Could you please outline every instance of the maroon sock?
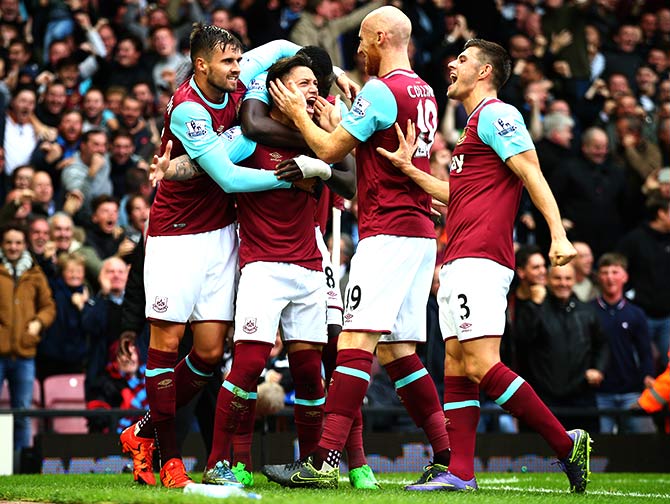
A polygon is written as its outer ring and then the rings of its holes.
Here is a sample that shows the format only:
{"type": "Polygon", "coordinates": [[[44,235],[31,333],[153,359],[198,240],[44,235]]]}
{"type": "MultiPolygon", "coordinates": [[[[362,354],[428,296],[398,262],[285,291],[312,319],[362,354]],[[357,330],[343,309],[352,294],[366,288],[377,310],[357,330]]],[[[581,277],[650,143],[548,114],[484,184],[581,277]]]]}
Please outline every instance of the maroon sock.
{"type": "Polygon", "coordinates": [[[290,371],[293,379],[295,392],[294,417],[299,443],[301,459],[313,452],[316,448],[321,437],[323,417],[323,411],[325,400],[325,394],[321,377],[321,351],[313,349],[307,349],[288,353],[290,371]]]}
{"type": "Polygon", "coordinates": [[[177,360],[177,353],[161,351],[150,347],[148,353],[146,376],[146,389],[148,401],[152,413],[151,417],[162,464],[173,458],[181,456],[177,445],[175,423],[175,385],[174,366],[177,360]]]}
{"type": "Polygon", "coordinates": [[[345,349],[338,352],[337,361],[325,407],[326,414],[322,438],[315,453],[315,462],[317,468],[321,468],[321,464],[327,460],[334,460],[330,455],[334,452],[341,453],[351,428],[353,420],[360,408],[369,384],[373,354],[364,350],[356,349],[345,349]]]}
{"type": "Polygon", "coordinates": [[[423,429],[433,449],[435,462],[449,464],[449,436],[446,430],[442,406],[433,381],[417,355],[412,354],[392,361],[384,366],[391,380],[395,385],[396,390],[410,416],[418,427],[423,429]]]}
{"type": "Polygon", "coordinates": [[[212,376],[217,364],[210,364],[205,361],[192,349],[188,355],[178,363],[175,369],[176,393],[176,407],[179,408],[187,404],[194,398],[207,383],[212,376]]]}
{"type": "Polygon", "coordinates": [[[254,430],[255,419],[255,405],[256,401],[249,401],[254,407],[249,408],[254,410],[250,412],[249,416],[243,422],[239,424],[237,431],[234,436],[232,441],[233,447],[233,459],[234,463],[240,462],[245,465],[245,470],[251,472],[253,468],[251,449],[252,445],[254,430]]]}
{"type": "Polygon", "coordinates": [[[272,347],[266,343],[244,342],[235,344],[233,362],[231,370],[220,388],[217,400],[212,447],[207,464],[208,469],[213,467],[217,462],[230,459],[232,439],[239,425],[249,419],[251,414],[255,409],[257,382],[269,356],[272,347]]]}
{"type": "MultiPolygon", "coordinates": [[[[177,364],[174,370],[176,389],[176,397],[175,404],[176,410],[189,402],[206,384],[208,379],[212,377],[216,365],[207,363],[198,356],[194,349],[189,354],[177,364]]],[[[139,437],[150,438],[154,438],[154,428],[151,419],[151,412],[150,409],[138,423],[139,427],[137,434],[139,437]]]]}
{"type": "Polygon", "coordinates": [[[474,462],[476,439],[476,431],[480,416],[479,389],[478,385],[466,377],[462,376],[445,376],[444,381],[445,386],[444,397],[444,412],[451,445],[451,458],[448,470],[462,479],[467,480],[474,478],[474,462]]]}
{"type": "Polygon", "coordinates": [[[363,443],[363,419],[360,407],[354,418],[346,443],[347,459],[350,470],[360,467],[367,464],[363,443]]]}
{"type": "Polygon", "coordinates": [[[321,358],[323,363],[326,388],[329,387],[333,372],[335,368],[337,356],[337,350],[338,336],[329,337],[329,338],[327,343],[322,350],[321,358]]]}
{"type": "Polygon", "coordinates": [[[563,427],[553,414],[540,399],[530,385],[503,364],[499,362],[491,368],[481,380],[480,387],[487,395],[503,408],[535,430],[543,437],[555,452],[559,459],[566,458],[572,448],[573,443],[563,427]]]}

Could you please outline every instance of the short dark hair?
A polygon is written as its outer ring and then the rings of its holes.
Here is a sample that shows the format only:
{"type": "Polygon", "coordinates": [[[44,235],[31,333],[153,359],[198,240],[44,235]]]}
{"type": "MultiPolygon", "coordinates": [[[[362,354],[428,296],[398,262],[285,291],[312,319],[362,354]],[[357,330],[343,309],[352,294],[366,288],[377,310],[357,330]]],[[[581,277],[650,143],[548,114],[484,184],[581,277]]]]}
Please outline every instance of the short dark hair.
{"type": "Polygon", "coordinates": [[[655,220],[657,216],[659,210],[670,211],[670,198],[664,197],[658,190],[650,192],[646,200],[645,206],[649,216],[650,220],[655,220]]]}
{"type": "Polygon", "coordinates": [[[132,211],[133,202],[137,199],[141,199],[146,202],[145,203],[149,204],[148,203],[145,197],[140,194],[136,193],[131,193],[128,197],[125,203],[124,210],[129,217],[132,211]]]}
{"type": "Polygon", "coordinates": [[[11,221],[4,225],[0,229],[0,240],[4,240],[5,235],[10,231],[17,231],[23,235],[25,244],[29,243],[28,242],[28,234],[26,229],[23,225],[15,221],[11,221]]]}
{"type": "Polygon", "coordinates": [[[79,69],[79,63],[75,57],[71,56],[67,56],[59,60],[55,65],[55,71],[58,72],[62,71],[65,68],[75,68],[79,69]]]}
{"type": "Polygon", "coordinates": [[[149,179],[147,170],[145,170],[136,166],[132,166],[127,169],[125,175],[125,180],[127,193],[140,193],[142,186],[149,184],[149,179]]]}
{"type": "Polygon", "coordinates": [[[105,135],[105,138],[108,139],[108,135],[106,130],[99,128],[93,128],[89,130],[88,130],[82,134],[82,143],[87,143],[91,136],[99,134],[101,134],[105,135]]]}
{"type": "Polygon", "coordinates": [[[15,99],[18,95],[24,91],[27,91],[32,92],[36,99],[38,95],[37,88],[32,84],[19,84],[14,90],[12,93],[12,99],[15,99]]]}
{"type": "Polygon", "coordinates": [[[115,203],[119,208],[119,199],[114,196],[107,194],[102,194],[95,197],[91,202],[91,208],[93,215],[101,205],[105,203],[115,203]]]}
{"type": "Polygon", "coordinates": [[[299,50],[297,54],[304,54],[310,59],[312,63],[310,67],[313,71],[318,81],[319,95],[325,98],[330,94],[330,89],[335,79],[331,57],[326,50],[318,46],[305,46],[299,50]]]}
{"type": "Polygon", "coordinates": [[[8,46],[17,45],[21,45],[24,51],[28,53],[32,53],[32,46],[28,41],[21,37],[18,37],[11,39],[8,44],[8,46]]]}
{"type": "Polygon", "coordinates": [[[507,81],[511,73],[511,59],[508,53],[503,47],[496,43],[481,39],[474,38],[467,41],[464,47],[466,49],[473,47],[479,50],[481,62],[492,66],[493,70],[493,83],[498,91],[507,81]]]}
{"type": "Polygon", "coordinates": [[[313,14],[315,14],[317,9],[321,4],[325,0],[307,0],[305,6],[304,11],[313,14]]]}
{"type": "Polygon", "coordinates": [[[112,133],[110,143],[112,143],[118,138],[129,138],[134,147],[134,137],[127,129],[123,128],[118,129],[112,133]]]}
{"type": "Polygon", "coordinates": [[[541,250],[539,246],[535,245],[525,245],[520,247],[517,251],[515,255],[515,262],[516,268],[522,268],[526,267],[531,256],[538,254],[543,255],[541,250]]]}
{"type": "Polygon", "coordinates": [[[628,260],[623,254],[615,252],[608,252],[601,256],[597,263],[597,268],[605,267],[610,266],[621,266],[626,271],[628,267],[628,260]]]}
{"type": "Polygon", "coordinates": [[[281,78],[297,67],[305,67],[312,68],[312,60],[304,54],[297,53],[293,56],[279,59],[268,68],[267,80],[268,86],[269,83],[281,78]]]}
{"type": "Polygon", "coordinates": [[[126,33],[119,38],[117,44],[117,48],[121,41],[129,40],[134,47],[136,51],[142,53],[144,49],[144,44],[142,39],[136,35],[130,33],[126,33]]]}
{"type": "Polygon", "coordinates": [[[33,224],[38,221],[43,221],[49,224],[48,219],[45,215],[35,214],[31,214],[28,216],[27,223],[29,231],[31,229],[33,224]]]}
{"type": "Polygon", "coordinates": [[[211,25],[205,25],[200,23],[195,25],[190,35],[190,50],[191,60],[194,64],[197,57],[209,57],[214,49],[218,48],[224,51],[228,48],[242,50],[242,44],[240,40],[227,30],[211,25]]]}
{"type": "Polygon", "coordinates": [[[36,171],[34,166],[30,164],[22,164],[24,165],[20,165],[15,168],[10,176],[10,180],[11,186],[13,189],[16,185],[16,180],[18,176],[18,172],[23,169],[29,168],[29,169],[33,170],[33,175],[36,171]]]}

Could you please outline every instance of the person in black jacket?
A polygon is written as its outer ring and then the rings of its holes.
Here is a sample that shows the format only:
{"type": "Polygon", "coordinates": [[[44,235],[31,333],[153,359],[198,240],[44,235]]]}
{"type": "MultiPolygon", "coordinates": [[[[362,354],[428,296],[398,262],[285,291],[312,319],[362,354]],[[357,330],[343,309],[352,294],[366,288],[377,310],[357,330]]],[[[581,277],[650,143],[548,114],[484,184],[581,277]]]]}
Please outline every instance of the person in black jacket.
{"type": "MultiPolygon", "coordinates": [[[[517,346],[523,347],[525,359],[519,363],[523,376],[549,408],[596,408],[595,391],[602,381],[608,353],[607,341],[593,308],[578,300],[572,291],[575,280],[575,273],[572,264],[559,267],[552,267],[548,276],[548,289],[540,284],[532,285],[530,300],[518,301],[516,307],[516,334],[517,346]]],[[[593,432],[600,430],[597,416],[570,416],[558,414],[557,418],[567,429],[580,425],[593,432]]]]}
{"type": "Polygon", "coordinates": [[[626,296],[642,309],[645,313],[656,358],[656,370],[657,374],[663,371],[668,363],[668,353],[670,342],[670,199],[657,193],[652,193],[647,200],[646,204],[649,220],[625,235],[616,248],[628,259],[629,281],[626,296]]]}
{"type": "Polygon", "coordinates": [[[94,297],[90,298],[84,306],[82,312],[82,325],[89,342],[89,349],[85,385],[86,399],[90,399],[90,388],[96,379],[104,370],[108,360],[108,350],[111,344],[118,339],[121,332],[121,307],[125,292],[128,275],[128,268],[124,261],[115,256],[107,258],[103,263],[99,277],[100,290],[94,297]]]}

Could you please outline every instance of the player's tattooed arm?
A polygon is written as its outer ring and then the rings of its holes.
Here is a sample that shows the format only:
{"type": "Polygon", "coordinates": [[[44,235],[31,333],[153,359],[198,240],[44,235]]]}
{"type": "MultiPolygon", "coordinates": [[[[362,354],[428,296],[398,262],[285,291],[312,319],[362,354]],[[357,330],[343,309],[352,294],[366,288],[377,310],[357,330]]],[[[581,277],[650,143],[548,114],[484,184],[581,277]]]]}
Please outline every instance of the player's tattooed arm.
{"type": "Polygon", "coordinates": [[[203,172],[196,163],[194,163],[188,155],[184,154],[170,162],[170,166],[166,174],[166,178],[170,180],[187,180],[203,172]]]}
{"type": "Polygon", "coordinates": [[[149,178],[154,188],[161,179],[179,181],[188,180],[204,172],[201,169],[197,164],[193,162],[189,156],[185,154],[176,158],[171,160],[170,157],[172,146],[172,141],[168,141],[164,153],[160,156],[154,155],[152,164],[150,166],[149,178]]]}

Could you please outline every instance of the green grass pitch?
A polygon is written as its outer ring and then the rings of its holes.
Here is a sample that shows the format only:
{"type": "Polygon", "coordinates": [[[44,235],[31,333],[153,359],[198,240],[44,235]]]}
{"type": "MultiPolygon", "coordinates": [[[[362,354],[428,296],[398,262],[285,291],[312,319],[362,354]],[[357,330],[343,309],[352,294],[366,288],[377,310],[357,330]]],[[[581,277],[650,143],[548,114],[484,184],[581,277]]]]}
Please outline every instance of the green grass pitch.
{"type": "MultiPolygon", "coordinates": [[[[267,481],[263,475],[255,474],[256,484],[251,490],[262,496],[260,504],[434,504],[455,503],[536,504],[577,502],[611,504],[670,502],[670,474],[630,473],[593,473],[587,494],[579,495],[567,493],[567,480],[562,473],[482,473],[478,475],[479,491],[467,493],[427,492],[405,492],[402,485],[411,482],[418,476],[414,474],[377,474],[383,488],[378,491],[352,490],[344,474],[338,490],[284,489],[267,481]]],[[[184,495],[181,491],[135,485],[130,474],[92,475],[20,475],[0,477],[0,502],[26,501],[56,503],[148,504],[155,503],[211,503],[221,499],[189,495],[184,495]]],[[[231,502],[258,502],[236,497],[226,499],[231,502]]],[[[200,481],[200,474],[194,474],[195,481],[200,481]]]]}

